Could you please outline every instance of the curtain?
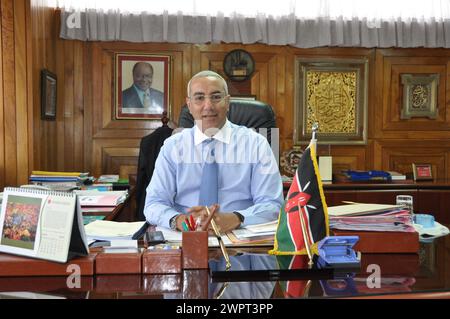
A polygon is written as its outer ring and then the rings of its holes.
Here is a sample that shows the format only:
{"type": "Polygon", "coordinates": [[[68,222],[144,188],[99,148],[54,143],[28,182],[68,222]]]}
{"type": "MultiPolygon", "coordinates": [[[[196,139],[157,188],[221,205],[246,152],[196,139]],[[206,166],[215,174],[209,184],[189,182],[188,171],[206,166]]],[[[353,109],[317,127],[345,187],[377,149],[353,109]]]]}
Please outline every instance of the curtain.
{"type": "Polygon", "coordinates": [[[58,5],[61,9],[61,38],[89,41],[167,42],[172,43],[262,43],[272,45],[288,45],[301,48],[321,47],[326,46],[379,48],[394,47],[424,47],[433,48],[437,47],[450,48],[450,0],[409,1],[401,0],[381,0],[369,2],[365,0],[321,0],[317,1],[295,0],[278,0],[276,9],[271,8],[272,1],[261,0],[253,10],[248,4],[239,12],[239,2],[245,1],[229,0],[223,2],[228,8],[217,8],[220,4],[212,2],[215,7],[208,7],[212,1],[196,0],[177,0],[165,1],[179,7],[159,7],[167,4],[154,1],[141,2],[138,6],[134,0],[126,0],[127,8],[121,8],[113,1],[92,0],[73,3],[59,1],[58,5]]]}

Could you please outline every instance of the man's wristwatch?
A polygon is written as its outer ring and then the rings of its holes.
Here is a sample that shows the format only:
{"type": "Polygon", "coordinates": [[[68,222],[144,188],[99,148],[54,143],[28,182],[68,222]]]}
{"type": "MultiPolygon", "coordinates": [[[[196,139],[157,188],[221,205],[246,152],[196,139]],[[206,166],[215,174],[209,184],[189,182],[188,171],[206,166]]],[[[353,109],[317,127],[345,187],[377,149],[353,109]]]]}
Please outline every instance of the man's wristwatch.
{"type": "Polygon", "coordinates": [[[170,219],[169,223],[171,231],[172,230],[176,231],[177,229],[177,222],[176,224],[177,217],[181,214],[178,214],[174,216],[170,219]]]}
{"type": "Polygon", "coordinates": [[[244,222],[245,218],[243,215],[238,212],[234,211],[233,213],[240,219],[241,224],[244,222]]]}

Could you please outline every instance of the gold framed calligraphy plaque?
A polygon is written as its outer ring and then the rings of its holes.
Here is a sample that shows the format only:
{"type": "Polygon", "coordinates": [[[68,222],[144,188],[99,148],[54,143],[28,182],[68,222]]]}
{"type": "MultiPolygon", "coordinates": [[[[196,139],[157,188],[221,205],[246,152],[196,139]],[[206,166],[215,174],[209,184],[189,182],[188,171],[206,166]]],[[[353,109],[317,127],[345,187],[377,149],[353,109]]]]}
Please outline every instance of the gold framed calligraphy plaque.
{"type": "Polygon", "coordinates": [[[313,123],[317,122],[319,126],[317,137],[319,144],[367,144],[367,111],[368,59],[316,59],[296,58],[296,100],[294,128],[294,144],[308,144],[311,138],[313,123]]]}
{"type": "Polygon", "coordinates": [[[432,74],[428,75],[420,74],[401,74],[401,80],[403,87],[403,105],[400,118],[403,119],[409,119],[413,117],[427,117],[434,120],[437,116],[437,93],[439,82],[439,74],[432,74]]]}

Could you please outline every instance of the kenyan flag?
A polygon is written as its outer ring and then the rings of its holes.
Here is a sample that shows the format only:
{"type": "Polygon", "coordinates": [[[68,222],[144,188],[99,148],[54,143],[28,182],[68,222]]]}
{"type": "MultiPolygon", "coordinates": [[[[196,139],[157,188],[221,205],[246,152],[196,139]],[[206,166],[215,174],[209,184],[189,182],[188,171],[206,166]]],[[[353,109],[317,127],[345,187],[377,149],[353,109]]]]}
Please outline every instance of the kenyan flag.
{"type": "Polygon", "coordinates": [[[314,147],[308,147],[303,154],[287,196],[287,198],[280,212],[273,250],[269,251],[270,254],[283,255],[287,255],[306,254],[305,242],[301,225],[300,214],[302,214],[306,227],[305,231],[312,253],[317,253],[317,242],[329,235],[329,228],[327,208],[323,191],[317,163],[315,156],[314,147]]]}

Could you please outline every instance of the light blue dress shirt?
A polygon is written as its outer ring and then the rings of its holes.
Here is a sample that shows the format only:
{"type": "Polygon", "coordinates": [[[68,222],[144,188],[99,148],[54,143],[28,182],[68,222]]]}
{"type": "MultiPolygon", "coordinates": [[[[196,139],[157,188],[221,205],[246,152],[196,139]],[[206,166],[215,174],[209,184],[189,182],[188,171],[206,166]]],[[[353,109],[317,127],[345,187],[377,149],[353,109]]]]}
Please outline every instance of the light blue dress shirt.
{"type": "MultiPolygon", "coordinates": [[[[218,177],[219,192],[218,196],[221,212],[230,212],[237,211],[245,217],[244,225],[261,223],[276,220],[283,202],[282,181],[274,155],[266,138],[252,130],[243,126],[238,126],[228,121],[213,137],[215,144],[215,159],[218,164],[218,177]]],[[[203,163],[209,160],[207,147],[204,141],[208,139],[195,125],[192,129],[186,129],[166,139],[155,164],[155,168],[151,181],[148,186],[144,211],[147,221],[152,224],[169,228],[169,222],[172,217],[181,213],[186,213],[187,209],[198,204],[203,163]]]]}

